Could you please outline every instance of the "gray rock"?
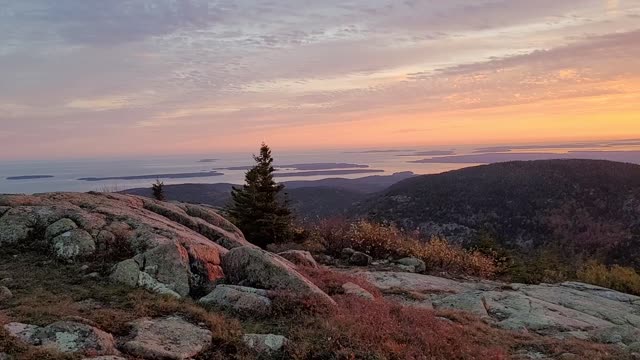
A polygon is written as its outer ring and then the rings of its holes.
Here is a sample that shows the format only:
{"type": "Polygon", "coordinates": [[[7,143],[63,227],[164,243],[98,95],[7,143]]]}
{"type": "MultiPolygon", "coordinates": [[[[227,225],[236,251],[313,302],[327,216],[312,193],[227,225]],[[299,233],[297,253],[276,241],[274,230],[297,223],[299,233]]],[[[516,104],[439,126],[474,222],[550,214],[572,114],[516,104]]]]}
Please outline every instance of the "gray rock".
{"type": "Polygon", "coordinates": [[[130,286],[131,287],[136,287],[138,284],[140,269],[138,263],[133,259],[127,259],[115,265],[110,275],[110,279],[115,282],[130,286]]]}
{"type": "Polygon", "coordinates": [[[165,284],[159,282],[149,274],[145,272],[141,271],[138,275],[139,275],[137,285],[142,288],[144,288],[160,295],[173,297],[176,298],[181,298],[182,296],[170,288],[165,284]]]}
{"type": "Polygon", "coordinates": [[[307,251],[297,250],[291,250],[279,253],[278,255],[288,260],[292,263],[298,266],[317,268],[318,266],[316,262],[311,253],[307,251]]]}
{"type": "Polygon", "coordinates": [[[611,344],[618,344],[629,345],[640,341],[640,329],[637,328],[630,325],[617,325],[592,331],[592,339],[597,342],[611,344]]]}
{"type": "Polygon", "coordinates": [[[67,218],[63,218],[55,222],[47,227],[45,233],[45,239],[50,240],[64,233],[77,229],[78,226],[76,224],[73,220],[67,218]]]}
{"type": "Polygon", "coordinates": [[[81,360],[128,360],[124,358],[117,356],[97,356],[99,357],[84,358],[81,360]]]}
{"type": "Polygon", "coordinates": [[[5,352],[0,352],[0,360],[8,360],[10,359],[8,354],[4,353],[5,352]]]}
{"type": "Polygon", "coordinates": [[[271,301],[268,297],[268,292],[264,290],[246,287],[229,285],[217,285],[212,292],[198,301],[200,304],[218,307],[225,309],[234,311],[242,314],[265,315],[269,314],[271,310],[271,301]]]}
{"type": "Polygon", "coordinates": [[[301,296],[312,296],[322,300],[330,304],[336,304],[331,298],[310,281],[295,270],[288,261],[276,255],[254,247],[239,247],[231,250],[222,258],[222,266],[229,282],[236,284],[271,290],[275,290],[288,291],[301,296]]]}
{"type": "Polygon", "coordinates": [[[55,256],[62,259],[72,260],[78,257],[82,257],[90,255],[94,253],[96,249],[94,238],[86,231],[81,229],[75,229],[63,233],[53,238],[51,242],[55,256]]]}
{"type": "Polygon", "coordinates": [[[581,283],[565,283],[557,285],[545,285],[504,284],[488,281],[464,282],[424,275],[395,272],[352,271],[362,276],[393,300],[410,305],[432,302],[435,308],[449,308],[472,312],[486,319],[501,328],[513,330],[526,330],[560,339],[576,338],[581,339],[592,339],[599,342],[628,345],[640,339],[640,305],[635,296],[581,283]],[[426,296],[424,300],[417,301],[412,297],[416,293],[426,296]]]}
{"type": "Polygon", "coordinates": [[[374,259],[370,256],[364,253],[360,252],[355,252],[350,256],[349,261],[350,265],[359,266],[366,266],[370,265],[373,260],[374,259]]]}
{"type": "Polygon", "coordinates": [[[406,257],[408,258],[403,258],[396,261],[396,263],[413,268],[412,272],[423,273],[426,271],[426,266],[425,262],[417,258],[411,257],[406,257]]]}
{"type": "Polygon", "coordinates": [[[17,207],[9,210],[0,218],[0,245],[23,243],[29,239],[32,229],[39,220],[32,209],[21,207],[17,207]]]}
{"type": "Polygon", "coordinates": [[[9,288],[8,288],[5,286],[0,286],[0,302],[3,302],[8,300],[13,297],[13,295],[9,288]]]}
{"type": "Polygon", "coordinates": [[[342,289],[343,289],[345,294],[350,295],[356,296],[372,301],[374,300],[374,296],[369,292],[358,285],[350,282],[348,282],[342,285],[342,289]]]}
{"type": "Polygon", "coordinates": [[[4,325],[3,328],[12,336],[28,344],[35,345],[39,345],[40,341],[34,336],[36,332],[40,327],[33,325],[21,323],[13,322],[4,325]]]}
{"type": "Polygon", "coordinates": [[[356,251],[351,248],[343,248],[341,252],[341,257],[348,260],[355,252],[356,251]]]}
{"type": "Polygon", "coordinates": [[[243,338],[244,343],[250,348],[259,353],[267,353],[265,354],[276,352],[281,350],[288,344],[288,339],[283,336],[279,335],[269,334],[245,334],[243,338]]]}
{"type": "MultiPolygon", "coordinates": [[[[139,264],[144,264],[143,272],[147,274],[151,278],[162,284],[167,288],[177,293],[181,296],[187,296],[190,291],[190,282],[191,276],[189,260],[189,255],[186,249],[178,244],[173,243],[169,243],[157,247],[146,252],[135,259],[139,264]]],[[[147,285],[144,286],[140,284],[140,276],[138,285],[149,288],[147,280],[149,280],[146,275],[140,275],[147,285]]]]}
{"type": "Polygon", "coordinates": [[[463,293],[450,295],[438,300],[433,301],[434,308],[441,309],[453,309],[466,311],[474,314],[480,317],[487,317],[489,316],[485,307],[482,292],[467,292],[463,293]]]}
{"type": "Polygon", "coordinates": [[[190,323],[180,317],[174,316],[169,317],[154,319],[145,318],[139,319],[131,323],[133,330],[133,338],[123,344],[122,349],[127,353],[133,356],[149,360],[162,359],[180,360],[193,358],[208,347],[211,343],[212,337],[212,333],[208,330],[190,323]]]}
{"type": "Polygon", "coordinates": [[[64,353],[89,353],[93,355],[118,355],[118,353],[113,336],[101,330],[86,324],[68,321],[60,321],[36,330],[34,336],[43,347],[50,347],[64,353]]]}

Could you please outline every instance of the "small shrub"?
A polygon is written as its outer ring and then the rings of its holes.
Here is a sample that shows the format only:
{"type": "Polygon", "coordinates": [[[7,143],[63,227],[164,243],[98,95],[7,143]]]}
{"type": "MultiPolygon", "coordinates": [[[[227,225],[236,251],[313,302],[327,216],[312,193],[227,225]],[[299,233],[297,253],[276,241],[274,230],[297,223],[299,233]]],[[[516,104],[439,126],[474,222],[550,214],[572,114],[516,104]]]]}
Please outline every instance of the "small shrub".
{"type": "Polygon", "coordinates": [[[640,275],[632,268],[615,265],[611,267],[604,265],[594,261],[589,261],[577,274],[577,280],[595,285],[600,286],[635,295],[640,295],[640,275]]]}

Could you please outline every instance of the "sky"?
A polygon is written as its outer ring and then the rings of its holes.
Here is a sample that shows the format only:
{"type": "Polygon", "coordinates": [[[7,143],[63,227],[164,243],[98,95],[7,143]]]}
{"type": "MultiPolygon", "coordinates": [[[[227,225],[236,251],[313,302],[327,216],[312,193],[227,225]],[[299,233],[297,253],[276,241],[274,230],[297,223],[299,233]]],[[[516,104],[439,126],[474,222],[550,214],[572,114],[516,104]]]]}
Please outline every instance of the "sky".
{"type": "Polygon", "coordinates": [[[206,153],[255,149],[262,140],[282,150],[372,148],[469,144],[513,144],[530,142],[633,138],[640,136],[640,0],[259,0],[0,0],[0,159],[206,153]]]}

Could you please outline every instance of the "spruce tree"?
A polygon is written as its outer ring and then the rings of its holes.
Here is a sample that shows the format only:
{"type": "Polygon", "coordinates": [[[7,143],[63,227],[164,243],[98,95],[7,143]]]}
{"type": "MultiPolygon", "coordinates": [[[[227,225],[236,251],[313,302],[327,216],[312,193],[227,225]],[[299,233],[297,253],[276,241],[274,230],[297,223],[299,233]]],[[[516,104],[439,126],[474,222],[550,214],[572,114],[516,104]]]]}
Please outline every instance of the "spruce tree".
{"type": "Polygon", "coordinates": [[[275,182],[273,176],[275,171],[270,148],[264,143],[262,143],[259,156],[253,155],[256,165],[245,174],[245,184],[240,188],[234,187],[232,191],[232,202],[228,210],[228,214],[232,220],[243,232],[249,241],[263,248],[272,243],[286,242],[292,238],[292,232],[291,227],[292,215],[286,200],[281,194],[285,186],[275,182]]]}
{"type": "Polygon", "coordinates": [[[158,179],[157,178],[156,183],[152,184],[152,192],[153,196],[156,200],[163,201],[165,200],[164,187],[164,183],[158,179]]]}

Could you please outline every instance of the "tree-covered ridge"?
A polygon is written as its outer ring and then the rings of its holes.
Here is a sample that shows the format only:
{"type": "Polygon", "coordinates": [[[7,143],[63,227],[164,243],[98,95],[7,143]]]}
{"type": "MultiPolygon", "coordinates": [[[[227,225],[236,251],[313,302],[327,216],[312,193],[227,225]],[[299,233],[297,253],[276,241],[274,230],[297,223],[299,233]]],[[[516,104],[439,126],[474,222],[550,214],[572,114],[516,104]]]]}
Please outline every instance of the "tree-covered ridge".
{"type": "Polygon", "coordinates": [[[561,261],[580,260],[584,257],[640,268],[640,165],[590,160],[551,160],[542,161],[501,163],[470,168],[434,175],[419,176],[398,183],[362,205],[359,212],[377,220],[391,221],[409,230],[419,229],[424,234],[437,233],[447,236],[450,240],[464,242],[472,246],[475,241],[487,236],[504,248],[531,251],[548,250],[561,261]]]}

